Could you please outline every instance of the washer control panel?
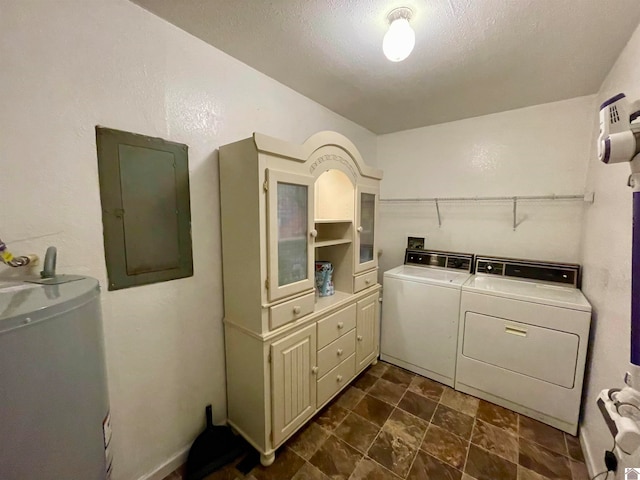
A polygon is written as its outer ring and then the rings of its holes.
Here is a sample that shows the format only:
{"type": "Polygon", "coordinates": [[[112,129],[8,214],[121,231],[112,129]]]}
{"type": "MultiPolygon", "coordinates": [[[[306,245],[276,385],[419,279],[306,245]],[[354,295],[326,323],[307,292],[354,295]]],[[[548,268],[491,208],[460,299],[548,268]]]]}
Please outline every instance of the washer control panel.
{"type": "Polygon", "coordinates": [[[515,259],[504,259],[493,257],[479,257],[476,257],[476,273],[534,280],[557,283],[575,287],[579,287],[581,268],[579,264],[568,264],[549,262],[538,262],[515,259]]]}
{"type": "Polygon", "coordinates": [[[429,250],[407,249],[405,255],[405,264],[410,265],[441,268],[451,269],[471,273],[473,266],[473,255],[469,254],[429,250]]]}

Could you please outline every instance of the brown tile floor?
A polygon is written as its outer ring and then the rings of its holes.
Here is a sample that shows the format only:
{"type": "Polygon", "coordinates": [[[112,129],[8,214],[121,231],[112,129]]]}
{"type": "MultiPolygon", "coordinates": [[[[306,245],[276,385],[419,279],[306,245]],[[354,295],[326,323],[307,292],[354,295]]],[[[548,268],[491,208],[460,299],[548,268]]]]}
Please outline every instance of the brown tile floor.
{"type": "MultiPolygon", "coordinates": [[[[589,480],[579,442],[576,438],[527,417],[459,392],[438,383],[388,364],[380,362],[367,370],[348,388],[279,450],[273,465],[267,468],[257,466],[245,477],[231,465],[209,476],[206,480],[232,480],[245,478],[252,480],[324,480],[333,479],[370,480],[403,478],[422,480],[589,480]]],[[[164,480],[182,480],[182,472],[179,468],[164,480]]]]}

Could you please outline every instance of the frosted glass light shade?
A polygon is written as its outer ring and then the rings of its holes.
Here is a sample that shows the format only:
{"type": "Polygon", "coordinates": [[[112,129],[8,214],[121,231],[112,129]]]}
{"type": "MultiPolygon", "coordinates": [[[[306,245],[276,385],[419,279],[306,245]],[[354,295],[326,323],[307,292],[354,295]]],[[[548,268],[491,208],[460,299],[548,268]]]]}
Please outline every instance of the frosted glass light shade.
{"type": "Polygon", "coordinates": [[[385,55],[390,61],[397,62],[401,61],[407,58],[412,51],[415,45],[415,33],[406,18],[398,18],[393,21],[383,39],[383,51],[385,55]]]}

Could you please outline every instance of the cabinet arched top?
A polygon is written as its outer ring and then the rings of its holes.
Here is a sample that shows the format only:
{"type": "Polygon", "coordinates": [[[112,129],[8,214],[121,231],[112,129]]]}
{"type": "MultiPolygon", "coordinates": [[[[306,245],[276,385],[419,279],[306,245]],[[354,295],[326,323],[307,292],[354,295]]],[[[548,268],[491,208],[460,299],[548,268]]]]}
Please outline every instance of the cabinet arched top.
{"type": "Polygon", "coordinates": [[[257,132],[253,134],[254,141],[258,151],[271,154],[301,162],[308,162],[312,163],[323,156],[314,153],[325,147],[337,147],[341,149],[346,153],[348,158],[361,176],[381,180],[383,175],[382,170],[367,166],[358,150],[352,142],[344,136],[336,132],[330,131],[323,131],[315,134],[310,137],[301,145],[296,145],[257,132]]]}

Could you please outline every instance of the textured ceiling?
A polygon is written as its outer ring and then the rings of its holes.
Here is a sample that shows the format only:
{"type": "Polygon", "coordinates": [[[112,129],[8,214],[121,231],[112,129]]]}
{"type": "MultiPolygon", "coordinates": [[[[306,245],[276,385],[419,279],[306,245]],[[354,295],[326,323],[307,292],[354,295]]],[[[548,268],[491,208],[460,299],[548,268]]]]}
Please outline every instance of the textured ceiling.
{"type": "Polygon", "coordinates": [[[387,133],[595,93],[640,20],[640,0],[630,0],[269,0],[133,0],[139,5],[247,64],[375,133],[387,133]],[[416,47],[407,60],[396,64],[386,60],[381,50],[382,38],[387,29],[386,13],[398,6],[409,6],[415,12],[411,23],[416,33],[416,47]]]}

